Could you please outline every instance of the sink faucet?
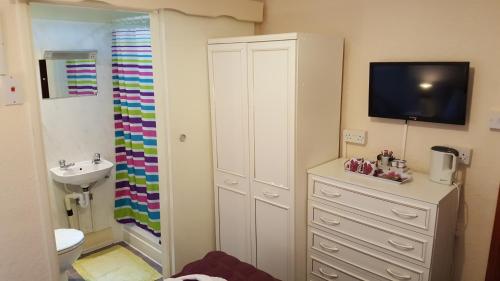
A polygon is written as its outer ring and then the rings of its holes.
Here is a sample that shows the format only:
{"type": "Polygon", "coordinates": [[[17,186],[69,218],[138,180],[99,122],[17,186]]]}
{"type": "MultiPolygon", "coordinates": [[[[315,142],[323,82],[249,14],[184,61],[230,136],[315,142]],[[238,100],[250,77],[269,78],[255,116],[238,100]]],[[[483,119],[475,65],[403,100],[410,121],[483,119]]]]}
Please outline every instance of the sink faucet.
{"type": "Polygon", "coordinates": [[[101,157],[100,153],[96,153],[95,152],[94,157],[92,161],[93,164],[99,164],[101,161],[101,157]]]}
{"type": "Polygon", "coordinates": [[[75,164],[74,162],[66,164],[66,161],[64,160],[59,160],[59,166],[62,170],[63,169],[76,165],[75,164]]]}

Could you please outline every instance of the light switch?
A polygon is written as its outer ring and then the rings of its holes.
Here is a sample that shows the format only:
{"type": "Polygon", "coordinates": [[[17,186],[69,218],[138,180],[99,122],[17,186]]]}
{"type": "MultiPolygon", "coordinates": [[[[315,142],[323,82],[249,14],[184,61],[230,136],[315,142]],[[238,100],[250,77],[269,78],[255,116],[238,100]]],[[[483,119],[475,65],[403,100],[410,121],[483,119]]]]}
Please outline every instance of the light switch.
{"type": "Polygon", "coordinates": [[[500,130],[500,110],[494,110],[490,111],[489,125],[490,129],[500,130]]]}
{"type": "Polygon", "coordinates": [[[19,84],[17,80],[10,76],[0,76],[0,89],[2,96],[3,104],[6,105],[16,105],[21,104],[24,102],[24,98],[19,84]]]}

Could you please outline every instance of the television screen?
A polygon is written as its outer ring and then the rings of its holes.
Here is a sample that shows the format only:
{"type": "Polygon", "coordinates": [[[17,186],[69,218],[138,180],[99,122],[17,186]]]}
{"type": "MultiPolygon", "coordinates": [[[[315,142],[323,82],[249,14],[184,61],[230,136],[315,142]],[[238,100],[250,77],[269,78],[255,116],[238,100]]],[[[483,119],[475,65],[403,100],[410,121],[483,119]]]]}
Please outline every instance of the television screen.
{"type": "Polygon", "coordinates": [[[369,97],[369,116],[378,117],[432,122],[465,125],[466,119],[467,97],[469,66],[469,62],[372,62],[370,66],[369,97]]]}

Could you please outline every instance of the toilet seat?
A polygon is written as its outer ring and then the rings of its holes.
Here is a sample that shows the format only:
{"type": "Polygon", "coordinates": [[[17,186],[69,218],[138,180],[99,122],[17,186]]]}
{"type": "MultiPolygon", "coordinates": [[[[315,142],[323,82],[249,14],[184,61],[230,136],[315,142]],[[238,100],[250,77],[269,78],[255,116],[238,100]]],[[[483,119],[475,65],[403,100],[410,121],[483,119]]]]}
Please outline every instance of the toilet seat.
{"type": "Polygon", "coordinates": [[[55,229],[54,231],[56,244],[56,248],[59,255],[70,251],[80,246],[84,241],[84,235],[82,231],[75,229],[55,229]]]}

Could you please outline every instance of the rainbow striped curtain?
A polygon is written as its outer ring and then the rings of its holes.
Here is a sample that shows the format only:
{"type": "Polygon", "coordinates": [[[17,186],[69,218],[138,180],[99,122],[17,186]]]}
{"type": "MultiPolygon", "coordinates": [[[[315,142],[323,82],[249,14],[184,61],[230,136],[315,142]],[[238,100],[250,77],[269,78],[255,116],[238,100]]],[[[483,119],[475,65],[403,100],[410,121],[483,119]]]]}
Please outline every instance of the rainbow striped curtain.
{"type": "Polygon", "coordinates": [[[133,223],[149,231],[155,235],[160,237],[160,214],[158,180],[158,167],[155,110],[153,82],[151,43],[150,31],[145,29],[118,29],[113,32],[112,60],[115,130],[116,164],[115,219],[121,223],[133,223]]]}

